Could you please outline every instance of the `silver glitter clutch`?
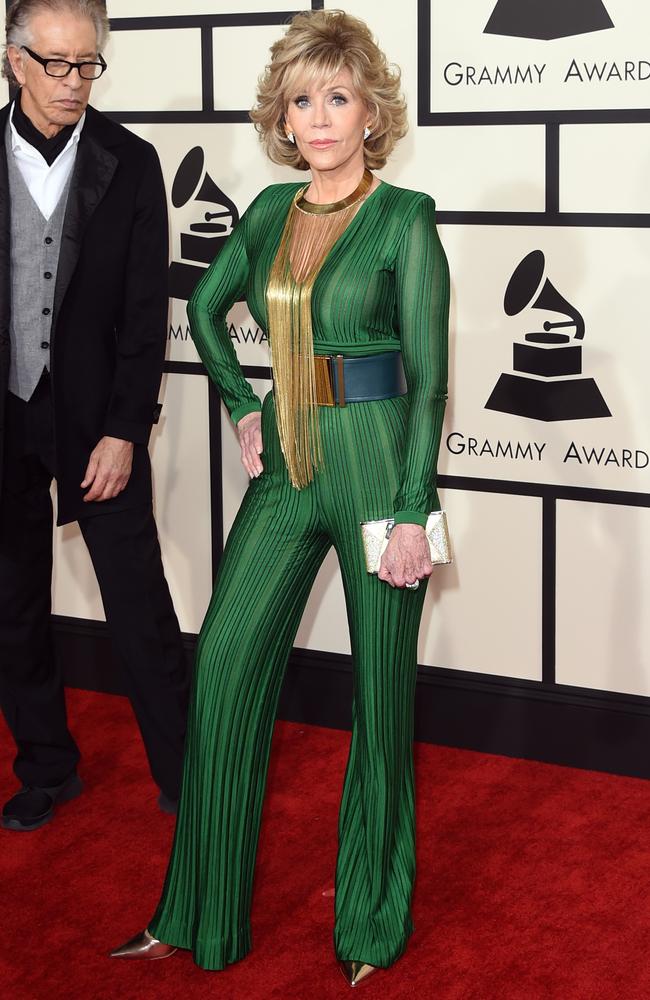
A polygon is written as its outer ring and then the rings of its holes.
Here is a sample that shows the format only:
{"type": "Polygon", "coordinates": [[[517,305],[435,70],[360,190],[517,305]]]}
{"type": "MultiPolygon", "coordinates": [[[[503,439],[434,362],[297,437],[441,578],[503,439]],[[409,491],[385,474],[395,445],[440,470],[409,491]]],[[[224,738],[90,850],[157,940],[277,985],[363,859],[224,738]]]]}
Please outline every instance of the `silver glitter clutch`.
{"type": "MultiPolygon", "coordinates": [[[[382,556],[387,546],[395,523],[392,518],[378,520],[362,522],[361,529],[367,572],[373,574],[378,573],[382,556]]],[[[429,543],[432,564],[450,564],[452,559],[446,516],[445,511],[434,511],[429,514],[425,529],[429,543]]]]}

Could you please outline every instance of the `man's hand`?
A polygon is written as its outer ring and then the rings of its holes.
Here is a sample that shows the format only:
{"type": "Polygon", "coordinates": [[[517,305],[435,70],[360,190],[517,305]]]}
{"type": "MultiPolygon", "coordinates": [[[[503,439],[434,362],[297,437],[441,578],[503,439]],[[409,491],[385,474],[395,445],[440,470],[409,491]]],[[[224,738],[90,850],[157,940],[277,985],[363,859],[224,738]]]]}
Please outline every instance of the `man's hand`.
{"type": "Polygon", "coordinates": [[[90,488],[83,498],[84,502],[103,501],[113,498],[123,491],[127,485],[131,474],[133,455],[133,442],[106,436],[101,439],[91,454],[81,489],[90,488]]]}

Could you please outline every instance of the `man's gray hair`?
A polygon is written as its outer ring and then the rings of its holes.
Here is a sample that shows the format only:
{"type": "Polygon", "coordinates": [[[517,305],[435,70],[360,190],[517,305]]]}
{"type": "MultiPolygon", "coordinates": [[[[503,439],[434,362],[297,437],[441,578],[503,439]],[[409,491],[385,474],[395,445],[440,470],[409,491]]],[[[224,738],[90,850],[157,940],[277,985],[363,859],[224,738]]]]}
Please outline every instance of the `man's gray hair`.
{"type": "Polygon", "coordinates": [[[18,85],[7,55],[7,48],[11,45],[19,49],[24,45],[30,46],[32,39],[30,28],[30,20],[34,15],[45,11],[58,12],[64,11],[90,18],[96,27],[97,45],[99,53],[103,50],[107,42],[110,30],[105,0],[13,0],[9,7],[6,17],[6,42],[2,64],[2,75],[6,77],[11,85],[18,85]]]}

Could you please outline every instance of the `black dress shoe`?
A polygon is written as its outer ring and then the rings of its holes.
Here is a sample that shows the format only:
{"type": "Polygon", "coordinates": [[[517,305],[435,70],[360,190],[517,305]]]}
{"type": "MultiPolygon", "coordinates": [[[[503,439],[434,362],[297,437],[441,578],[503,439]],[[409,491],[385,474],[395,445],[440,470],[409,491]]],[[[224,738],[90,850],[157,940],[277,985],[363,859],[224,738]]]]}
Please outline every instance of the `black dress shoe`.
{"type": "Polygon", "coordinates": [[[65,782],[57,786],[42,788],[25,786],[4,805],[0,822],[4,829],[24,832],[33,831],[48,823],[53,818],[55,805],[61,805],[77,797],[83,791],[83,785],[77,774],[73,773],[65,782]]]}
{"type": "Polygon", "coordinates": [[[169,798],[165,793],[161,791],[158,798],[158,805],[161,811],[167,814],[173,815],[177,815],[178,807],[178,800],[169,798]]]}

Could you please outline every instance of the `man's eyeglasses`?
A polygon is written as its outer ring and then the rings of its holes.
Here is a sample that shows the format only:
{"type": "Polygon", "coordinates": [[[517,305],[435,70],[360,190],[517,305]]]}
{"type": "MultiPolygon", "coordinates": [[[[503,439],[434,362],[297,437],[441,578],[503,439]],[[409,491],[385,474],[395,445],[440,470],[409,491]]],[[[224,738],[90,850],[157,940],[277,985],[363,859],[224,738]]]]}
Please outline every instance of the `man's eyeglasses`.
{"type": "Polygon", "coordinates": [[[56,59],[46,59],[40,56],[26,46],[21,46],[30,57],[42,65],[47,75],[51,77],[60,78],[68,76],[73,69],[77,69],[81,78],[85,80],[94,80],[100,78],[107,68],[107,64],[100,53],[98,57],[99,61],[70,62],[66,60],[56,59]]]}

